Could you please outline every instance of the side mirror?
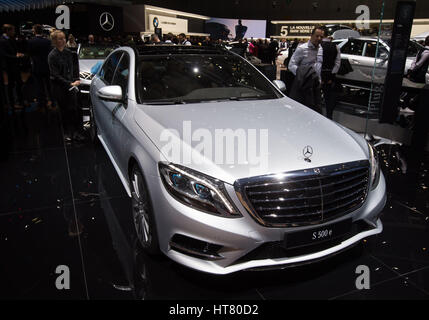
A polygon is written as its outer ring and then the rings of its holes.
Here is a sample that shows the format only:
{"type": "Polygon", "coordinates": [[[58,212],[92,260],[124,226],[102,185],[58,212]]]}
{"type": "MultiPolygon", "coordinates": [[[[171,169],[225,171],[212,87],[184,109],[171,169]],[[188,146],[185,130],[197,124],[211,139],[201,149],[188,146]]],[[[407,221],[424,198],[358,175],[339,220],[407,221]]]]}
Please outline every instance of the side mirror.
{"type": "Polygon", "coordinates": [[[387,61],[389,58],[389,54],[386,52],[384,52],[380,54],[380,59],[384,61],[387,61]]]}
{"type": "Polygon", "coordinates": [[[123,102],[123,98],[122,89],[120,86],[116,85],[111,85],[113,86],[107,86],[102,88],[97,91],[97,95],[101,100],[113,102],[123,102]]]}
{"type": "Polygon", "coordinates": [[[273,84],[282,92],[286,92],[286,86],[284,82],[280,80],[273,80],[273,84]]]}

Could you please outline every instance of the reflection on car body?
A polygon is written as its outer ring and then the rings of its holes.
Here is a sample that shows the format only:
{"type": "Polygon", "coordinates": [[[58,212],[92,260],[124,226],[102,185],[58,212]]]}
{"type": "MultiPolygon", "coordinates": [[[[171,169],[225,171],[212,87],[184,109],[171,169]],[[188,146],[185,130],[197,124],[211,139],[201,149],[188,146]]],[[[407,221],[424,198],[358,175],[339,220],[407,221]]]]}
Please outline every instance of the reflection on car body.
{"type": "MultiPolygon", "coordinates": [[[[91,136],[102,143],[132,201],[132,217],[139,240],[148,253],[162,252],[175,261],[191,268],[215,274],[226,274],[246,269],[279,268],[311,262],[337,254],[367,237],[382,232],[382,224],[379,217],[386,200],[385,180],[379,169],[376,151],[362,137],[283,95],[279,89],[281,84],[271,82],[246,60],[224,49],[166,45],[137,48],[121,47],[111,52],[91,84],[91,136]],[[267,132],[266,152],[261,147],[258,161],[267,156],[267,162],[234,161],[214,159],[215,153],[201,152],[201,140],[196,139],[188,124],[206,136],[213,137],[223,129],[233,132],[232,140],[240,138],[233,133],[248,132],[267,132]],[[319,232],[330,236],[311,241],[311,234],[319,232]],[[303,151],[312,149],[312,154],[303,156],[303,151]]],[[[226,158],[241,148],[236,145],[226,153],[226,158]]],[[[238,152],[240,160],[248,152],[238,152]]],[[[257,145],[249,143],[248,147],[254,149],[257,145]]],[[[264,144],[262,137],[257,144],[264,144]]]]}

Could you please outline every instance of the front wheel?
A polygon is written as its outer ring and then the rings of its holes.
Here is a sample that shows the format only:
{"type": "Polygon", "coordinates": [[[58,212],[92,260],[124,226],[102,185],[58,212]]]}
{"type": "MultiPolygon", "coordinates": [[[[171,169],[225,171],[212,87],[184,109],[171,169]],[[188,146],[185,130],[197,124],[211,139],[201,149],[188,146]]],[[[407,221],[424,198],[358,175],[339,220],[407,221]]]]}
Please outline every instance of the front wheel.
{"type": "Polygon", "coordinates": [[[155,225],[155,222],[149,195],[143,176],[138,166],[134,165],[131,172],[131,176],[132,200],[133,220],[138,239],[145,251],[150,254],[159,254],[159,246],[157,233],[155,225]]]}

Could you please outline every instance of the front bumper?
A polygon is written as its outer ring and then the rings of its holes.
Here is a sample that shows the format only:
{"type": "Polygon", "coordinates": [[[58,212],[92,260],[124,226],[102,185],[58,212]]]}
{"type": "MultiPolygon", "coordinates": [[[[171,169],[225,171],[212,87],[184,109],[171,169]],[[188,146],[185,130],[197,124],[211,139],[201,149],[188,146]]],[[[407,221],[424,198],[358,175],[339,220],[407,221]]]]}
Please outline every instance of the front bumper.
{"type": "Polygon", "coordinates": [[[288,228],[271,228],[260,225],[248,214],[236,196],[233,186],[227,186],[228,193],[243,216],[239,218],[222,218],[193,209],[175,200],[165,189],[159,176],[149,176],[147,181],[151,195],[161,251],[173,260],[188,267],[204,272],[216,274],[227,274],[243,270],[265,268],[283,268],[300,264],[304,264],[326,258],[343,251],[365,238],[382,232],[383,227],[379,216],[386,202],[386,189],[384,176],[382,174],[377,188],[369,193],[367,199],[361,207],[353,212],[336,219],[320,225],[320,227],[351,218],[354,223],[359,224],[363,223],[367,226],[348,236],[326,244],[322,248],[309,246],[309,250],[292,255],[285,251],[285,255],[260,258],[252,253],[262,249],[263,245],[281,243],[288,232],[308,229],[316,227],[311,226],[288,228]],[[204,259],[176,249],[171,246],[174,235],[184,236],[221,247],[218,251],[220,258],[214,259],[204,259]]]}

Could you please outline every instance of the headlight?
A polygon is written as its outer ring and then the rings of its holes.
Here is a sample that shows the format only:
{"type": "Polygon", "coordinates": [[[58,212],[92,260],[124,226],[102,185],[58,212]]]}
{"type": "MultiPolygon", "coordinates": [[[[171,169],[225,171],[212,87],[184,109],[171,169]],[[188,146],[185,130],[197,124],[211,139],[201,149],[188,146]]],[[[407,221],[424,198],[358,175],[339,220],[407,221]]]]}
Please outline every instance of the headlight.
{"type": "Polygon", "coordinates": [[[372,190],[376,188],[378,184],[380,176],[380,168],[379,164],[377,151],[374,149],[376,148],[369,143],[368,144],[370,159],[371,181],[370,190],[372,190]]]}
{"type": "Polygon", "coordinates": [[[223,182],[185,167],[173,164],[159,162],[159,168],[162,180],[169,193],[179,201],[196,209],[212,214],[218,215],[223,217],[232,218],[240,217],[241,215],[231,201],[227,193],[223,182]]]}

